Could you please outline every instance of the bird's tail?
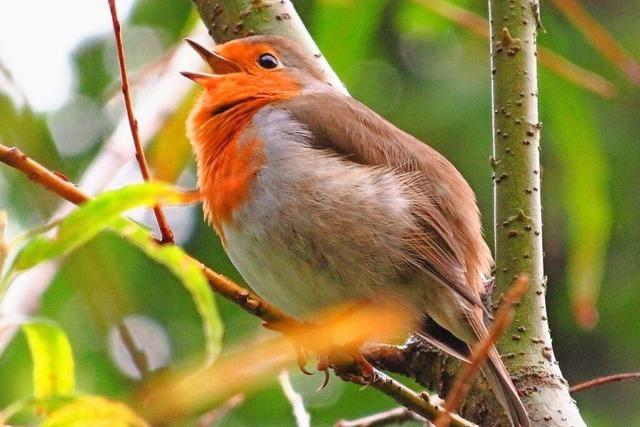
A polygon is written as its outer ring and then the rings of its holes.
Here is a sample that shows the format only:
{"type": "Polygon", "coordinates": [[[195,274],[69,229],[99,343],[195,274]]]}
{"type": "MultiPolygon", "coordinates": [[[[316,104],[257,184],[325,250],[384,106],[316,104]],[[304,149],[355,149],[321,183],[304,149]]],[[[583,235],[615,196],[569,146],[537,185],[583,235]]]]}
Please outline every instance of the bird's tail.
{"type": "MultiPolygon", "coordinates": [[[[503,406],[511,422],[514,427],[530,427],[531,423],[526,410],[495,346],[492,346],[487,358],[482,366],[482,370],[488,382],[501,405],[503,406]]],[[[473,316],[469,316],[469,321],[474,331],[480,340],[484,339],[489,334],[482,320],[473,316]]]]}

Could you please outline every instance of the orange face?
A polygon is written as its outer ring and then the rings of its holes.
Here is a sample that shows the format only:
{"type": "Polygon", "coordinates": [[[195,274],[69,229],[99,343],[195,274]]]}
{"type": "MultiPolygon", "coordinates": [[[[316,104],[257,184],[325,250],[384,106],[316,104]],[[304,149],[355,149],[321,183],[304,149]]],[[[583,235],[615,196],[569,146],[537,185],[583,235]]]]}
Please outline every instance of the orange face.
{"type": "Polygon", "coordinates": [[[222,224],[231,220],[233,213],[247,201],[250,195],[250,185],[255,175],[263,164],[261,141],[255,140],[242,144],[239,138],[258,110],[270,103],[294,97],[302,88],[294,72],[284,65],[277,51],[267,43],[250,43],[240,40],[221,45],[217,52],[210,52],[194,42],[188,41],[210,66],[215,74],[183,73],[206,89],[191,114],[187,123],[188,135],[197,153],[200,190],[204,200],[205,211],[224,241],[222,224]]]}
{"type": "Polygon", "coordinates": [[[217,49],[217,54],[226,60],[236,65],[244,72],[252,75],[264,77],[275,71],[284,69],[282,62],[275,48],[266,43],[247,43],[240,40],[224,44],[217,49]]]}
{"type": "Polygon", "coordinates": [[[302,84],[299,80],[299,74],[295,72],[289,67],[285,66],[280,51],[266,42],[247,41],[247,39],[241,39],[223,44],[217,51],[212,52],[192,41],[187,40],[191,45],[210,66],[214,74],[188,73],[182,73],[207,89],[205,96],[211,115],[218,115],[243,102],[260,100],[268,102],[294,97],[302,88],[302,84]]]}

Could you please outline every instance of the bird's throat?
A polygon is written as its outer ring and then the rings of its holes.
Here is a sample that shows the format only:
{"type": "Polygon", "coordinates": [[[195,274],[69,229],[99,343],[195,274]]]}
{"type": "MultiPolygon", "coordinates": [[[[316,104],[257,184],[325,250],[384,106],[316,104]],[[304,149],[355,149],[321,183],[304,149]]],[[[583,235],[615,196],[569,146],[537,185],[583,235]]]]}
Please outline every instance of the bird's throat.
{"type": "Polygon", "coordinates": [[[256,174],[263,165],[262,143],[256,136],[251,136],[247,130],[253,117],[258,111],[269,103],[267,99],[246,97],[220,104],[220,106],[212,107],[203,102],[193,113],[188,122],[188,133],[193,144],[197,159],[199,188],[203,197],[205,214],[224,242],[223,223],[233,223],[233,214],[249,200],[251,192],[251,185],[256,174]]]}

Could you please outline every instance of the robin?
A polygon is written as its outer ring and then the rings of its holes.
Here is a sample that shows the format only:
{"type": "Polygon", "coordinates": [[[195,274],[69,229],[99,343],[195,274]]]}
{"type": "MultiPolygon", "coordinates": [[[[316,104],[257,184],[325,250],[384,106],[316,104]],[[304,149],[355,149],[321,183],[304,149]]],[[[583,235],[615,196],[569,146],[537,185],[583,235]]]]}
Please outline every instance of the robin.
{"type": "MultiPolygon", "coordinates": [[[[187,40],[212,69],[214,74],[187,72],[183,74],[205,88],[187,120],[187,133],[197,157],[198,177],[205,215],[215,229],[235,267],[258,294],[294,316],[304,317],[323,307],[381,296],[400,300],[415,312],[416,332],[458,358],[469,360],[469,346],[487,336],[481,297],[485,292],[484,280],[491,275],[492,256],[482,234],[480,218],[474,194],[465,179],[447,159],[431,147],[399,129],[362,104],[331,87],[312,58],[291,41],[276,36],[254,36],[222,44],[213,52],[192,41],[187,40]]],[[[530,426],[529,418],[495,346],[481,369],[514,426],[530,426]]]]}

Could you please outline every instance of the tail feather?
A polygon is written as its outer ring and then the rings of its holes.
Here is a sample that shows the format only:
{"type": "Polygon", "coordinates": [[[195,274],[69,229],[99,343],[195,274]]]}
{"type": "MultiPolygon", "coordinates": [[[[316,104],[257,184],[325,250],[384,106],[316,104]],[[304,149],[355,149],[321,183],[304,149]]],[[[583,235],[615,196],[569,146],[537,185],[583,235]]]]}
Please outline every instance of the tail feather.
{"type": "Polygon", "coordinates": [[[531,425],[528,415],[518,394],[494,346],[487,360],[482,366],[482,370],[494,393],[500,403],[506,410],[512,425],[518,427],[530,427],[531,425]]]}
{"type": "MultiPolygon", "coordinates": [[[[510,377],[509,374],[500,357],[494,345],[490,351],[486,360],[483,364],[482,370],[493,391],[501,405],[503,406],[511,422],[514,427],[530,427],[531,423],[526,410],[510,377]]],[[[487,336],[488,332],[480,317],[471,315],[468,318],[470,324],[476,335],[480,340],[487,336]]]]}

